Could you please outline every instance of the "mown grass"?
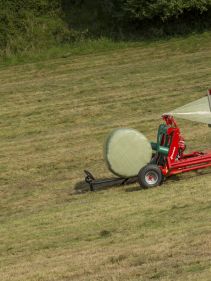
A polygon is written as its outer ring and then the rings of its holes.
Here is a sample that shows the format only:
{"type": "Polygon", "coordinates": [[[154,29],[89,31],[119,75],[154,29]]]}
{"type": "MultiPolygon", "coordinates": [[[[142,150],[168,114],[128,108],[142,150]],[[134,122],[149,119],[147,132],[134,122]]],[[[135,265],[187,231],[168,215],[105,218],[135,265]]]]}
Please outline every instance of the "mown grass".
{"type": "Polygon", "coordinates": [[[78,55],[90,54],[94,54],[105,51],[108,52],[114,50],[123,49],[129,47],[144,47],[156,45],[162,43],[170,42],[169,47],[174,49],[177,48],[182,49],[187,52],[191,51],[191,50],[196,48],[196,44],[200,49],[200,44],[204,44],[209,43],[210,37],[210,32],[204,32],[203,34],[199,34],[193,33],[186,36],[169,36],[161,37],[159,41],[157,37],[156,40],[152,37],[141,41],[139,40],[120,40],[114,41],[113,39],[106,37],[101,37],[97,39],[82,39],[75,42],[70,43],[66,44],[61,44],[57,46],[51,46],[48,48],[43,48],[35,50],[26,50],[18,54],[0,55],[0,66],[5,66],[29,63],[39,62],[45,60],[61,58],[66,58],[78,55]]]}
{"type": "MultiPolygon", "coordinates": [[[[75,185],[83,179],[83,168],[90,168],[98,177],[111,176],[104,163],[102,153],[103,142],[107,134],[115,127],[132,127],[144,132],[149,139],[155,139],[157,127],[161,123],[160,115],[165,112],[203,95],[210,84],[211,35],[207,33],[202,35],[157,42],[120,46],[100,49],[96,51],[71,54],[62,58],[57,58],[18,65],[2,66],[0,72],[0,99],[1,105],[0,156],[0,197],[0,274],[1,280],[115,280],[211,280],[211,238],[210,215],[211,175],[208,170],[179,176],[168,180],[159,188],[148,190],[142,190],[136,185],[99,191],[94,193],[84,192],[84,186],[75,185]]],[[[185,135],[189,150],[210,148],[210,130],[205,125],[178,120],[185,135]]]]}
{"type": "Polygon", "coordinates": [[[4,55],[0,56],[0,65],[3,66],[22,64],[33,62],[37,62],[45,60],[60,58],[67,58],[71,56],[101,52],[106,50],[107,51],[115,49],[115,50],[123,48],[130,46],[140,45],[140,43],[123,41],[115,42],[111,39],[104,37],[96,39],[82,39],[75,42],[70,43],[66,44],[61,44],[57,46],[50,46],[47,50],[47,48],[36,49],[38,50],[27,51],[17,54],[4,55]]]}

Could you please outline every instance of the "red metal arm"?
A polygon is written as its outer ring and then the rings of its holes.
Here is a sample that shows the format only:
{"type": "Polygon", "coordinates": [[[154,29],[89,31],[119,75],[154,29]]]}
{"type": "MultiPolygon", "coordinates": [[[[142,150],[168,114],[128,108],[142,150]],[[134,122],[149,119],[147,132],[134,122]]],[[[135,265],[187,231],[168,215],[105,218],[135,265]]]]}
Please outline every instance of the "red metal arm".
{"type": "MultiPolygon", "coordinates": [[[[163,175],[168,176],[175,174],[196,170],[206,168],[211,166],[211,152],[194,152],[187,154],[183,154],[185,147],[184,138],[181,136],[179,127],[174,119],[171,115],[164,114],[162,117],[163,119],[169,127],[166,133],[171,137],[171,141],[168,155],[166,158],[165,164],[161,167],[160,166],[163,175]]],[[[208,91],[209,95],[211,96],[211,90],[208,91]]]]}

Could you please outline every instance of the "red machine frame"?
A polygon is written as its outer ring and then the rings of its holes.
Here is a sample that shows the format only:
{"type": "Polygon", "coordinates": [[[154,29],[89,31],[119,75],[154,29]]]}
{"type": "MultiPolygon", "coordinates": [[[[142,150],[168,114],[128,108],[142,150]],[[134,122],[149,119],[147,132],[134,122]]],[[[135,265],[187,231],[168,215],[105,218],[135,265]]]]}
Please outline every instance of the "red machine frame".
{"type": "MultiPolygon", "coordinates": [[[[165,157],[165,163],[163,166],[159,166],[163,175],[166,177],[177,174],[191,171],[206,168],[211,166],[211,151],[203,152],[194,151],[194,152],[186,154],[184,152],[185,148],[184,139],[181,134],[176,122],[173,116],[167,115],[163,115],[162,117],[165,122],[169,128],[167,130],[167,134],[169,137],[170,142],[169,145],[169,151],[168,156],[165,157]]],[[[164,142],[164,139],[161,141],[164,142]]]]}

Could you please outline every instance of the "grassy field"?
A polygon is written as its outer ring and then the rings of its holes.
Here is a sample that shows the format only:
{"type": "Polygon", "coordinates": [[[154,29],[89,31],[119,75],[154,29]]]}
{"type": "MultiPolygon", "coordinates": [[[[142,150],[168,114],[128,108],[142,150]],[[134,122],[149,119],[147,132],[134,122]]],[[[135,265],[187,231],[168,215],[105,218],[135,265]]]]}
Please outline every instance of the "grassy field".
{"type": "MultiPolygon", "coordinates": [[[[68,53],[66,57],[18,65],[0,67],[0,198],[0,281],[48,281],[87,280],[114,281],[118,280],[143,281],[152,280],[211,281],[211,174],[209,170],[178,176],[169,180],[159,188],[142,190],[136,185],[108,189],[90,193],[83,184],[78,183],[83,180],[83,169],[88,168],[101,178],[111,176],[104,164],[102,150],[105,137],[115,127],[131,127],[140,130],[151,140],[155,140],[157,127],[161,123],[160,115],[177,107],[204,95],[207,88],[211,86],[211,33],[166,41],[146,43],[133,43],[116,48],[102,48],[93,52],[72,55],[68,53]]],[[[178,120],[186,139],[189,149],[203,149],[210,148],[211,130],[205,125],[178,120]]]]}

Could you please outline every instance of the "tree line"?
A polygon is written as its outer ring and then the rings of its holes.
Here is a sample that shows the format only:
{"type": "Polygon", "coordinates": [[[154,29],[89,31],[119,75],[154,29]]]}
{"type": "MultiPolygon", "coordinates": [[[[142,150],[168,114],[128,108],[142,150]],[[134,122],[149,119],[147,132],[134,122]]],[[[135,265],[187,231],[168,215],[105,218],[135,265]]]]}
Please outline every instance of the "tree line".
{"type": "Polygon", "coordinates": [[[121,38],[149,36],[162,36],[194,31],[200,31],[211,27],[211,0],[107,0],[8,0],[0,0],[0,54],[6,54],[22,52],[50,47],[56,44],[62,44],[83,39],[86,37],[108,36],[116,38],[121,38]]]}

